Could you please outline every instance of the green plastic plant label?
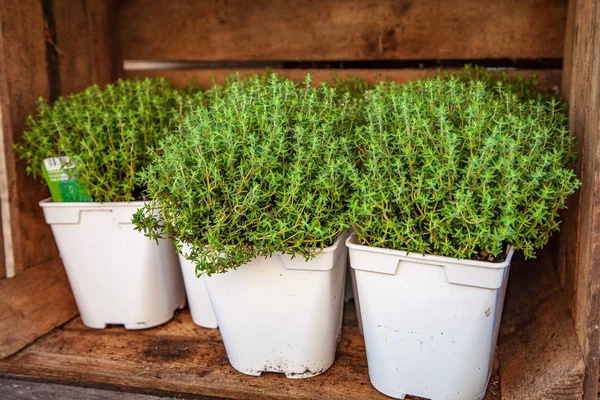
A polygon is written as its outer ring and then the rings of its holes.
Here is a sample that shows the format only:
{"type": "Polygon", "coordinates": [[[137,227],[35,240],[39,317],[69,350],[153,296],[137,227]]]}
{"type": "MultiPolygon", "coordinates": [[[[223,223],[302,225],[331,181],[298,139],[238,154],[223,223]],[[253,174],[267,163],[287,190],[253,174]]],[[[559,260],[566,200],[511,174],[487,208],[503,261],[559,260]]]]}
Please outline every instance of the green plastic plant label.
{"type": "Polygon", "coordinates": [[[69,169],[75,168],[66,155],[61,157],[54,157],[45,159],[42,166],[44,179],[45,178],[51,193],[52,200],[55,202],[92,202],[91,198],[77,181],[73,175],[69,174],[69,169]]]}

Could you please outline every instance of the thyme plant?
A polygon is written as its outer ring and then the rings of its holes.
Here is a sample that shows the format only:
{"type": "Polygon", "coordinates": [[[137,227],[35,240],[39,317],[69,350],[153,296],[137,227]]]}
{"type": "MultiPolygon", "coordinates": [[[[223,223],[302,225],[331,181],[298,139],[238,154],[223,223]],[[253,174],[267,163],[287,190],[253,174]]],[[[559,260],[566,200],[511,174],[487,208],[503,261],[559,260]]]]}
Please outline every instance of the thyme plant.
{"type": "Polygon", "coordinates": [[[192,107],[197,91],[189,88],[179,93],[163,78],[130,81],[121,80],[102,89],[97,86],[88,87],[85,91],[60,98],[51,105],[41,98],[38,103],[38,116],[29,116],[22,144],[15,146],[16,153],[28,162],[27,171],[37,177],[41,177],[43,160],[50,157],[68,156],[75,167],[64,171],[75,174],[77,180],[95,201],[106,202],[131,201],[142,199],[143,186],[137,173],[148,163],[147,148],[154,145],[175,127],[185,107],[192,107]]]}
{"type": "Polygon", "coordinates": [[[346,78],[341,78],[338,74],[334,72],[333,74],[333,79],[339,99],[343,100],[346,93],[350,94],[350,98],[361,100],[364,95],[366,91],[373,88],[374,86],[368,82],[357,76],[353,76],[346,78]]]}
{"type": "Polygon", "coordinates": [[[366,245],[467,259],[486,252],[497,259],[509,243],[522,250],[526,257],[533,257],[535,250],[546,244],[551,233],[559,228],[558,210],[565,207],[565,200],[580,184],[570,167],[575,157],[568,132],[567,121],[559,102],[522,102],[512,93],[505,91],[500,81],[491,91],[482,81],[461,81],[455,78],[411,82],[405,85],[382,83],[366,93],[365,113],[367,119],[364,125],[358,128],[354,139],[360,171],[351,177],[353,192],[349,200],[349,208],[357,219],[357,240],[366,245]]]}
{"type": "Polygon", "coordinates": [[[554,99],[559,102],[566,109],[566,102],[557,99],[541,86],[539,80],[535,74],[530,77],[523,77],[519,75],[509,75],[503,70],[490,70],[480,66],[466,64],[460,74],[442,73],[439,75],[447,79],[457,78],[461,82],[467,83],[471,81],[479,81],[483,82],[487,89],[495,92],[499,87],[503,93],[510,93],[522,101],[551,101],[554,99]]]}
{"type": "Polygon", "coordinates": [[[278,252],[310,258],[320,249],[332,245],[341,232],[350,227],[346,200],[350,194],[349,176],[352,169],[348,136],[351,132],[356,104],[346,93],[346,101],[339,101],[335,89],[326,84],[314,86],[309,75],[301,85],[272,73],[269,77],[255,76],[241,80],[238,75],[231,77],[225,86],[213,88],[207,95],[212,99],[207,107],[198,107],[185,118],[177,133],[162,140],[159,147],[151,152],[152,162],[143,173],[148,195],[153,201],[134,216],[134,225],[153,239],[166,235],[175,239],[180,252],[184,243],[191,248],[185,255],[197,264],[197,273],[217,273],[238,267],[258,256],[269,257],[278,252]]]}

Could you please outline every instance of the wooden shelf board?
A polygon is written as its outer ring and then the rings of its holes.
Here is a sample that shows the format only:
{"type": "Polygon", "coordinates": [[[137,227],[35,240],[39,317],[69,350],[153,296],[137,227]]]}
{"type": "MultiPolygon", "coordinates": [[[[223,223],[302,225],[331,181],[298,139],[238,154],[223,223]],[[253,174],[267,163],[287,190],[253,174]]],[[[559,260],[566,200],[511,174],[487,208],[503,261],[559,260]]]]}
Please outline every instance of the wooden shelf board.
{"type": "MultiPolygon", "coordinates": [[[[342,333],[335,364],[322,375],[307,380],[290,380],[279,374],[266,373],[259,377],[241,375],[229,365],[219,331],[201,328],[193,323],[187,310],[179,311],[171,322],[150,330],[128,331],[118,326],[100,330],[87,329],[78,317],[40,338],[19,352],[0,361],[0,377],[7,381],[17,380],[53,385],[62,385],[61,390],[70,387],[81,387],[124,393],[192,399],[223,398],[240,400],[261,398],[282,400],[311,399],[338,400],[387,399],[372,387],[369,381],[364,341],[359,332],[353,303],[346,303],[342,333]]],[[[536,260],[526,261],[517,256],[513,264],[499,341],[499,361],[495,365],[485,400],[531,399],[544,398],[576,399],[582,396],[584,366],[574,329],[549,251],[544,251],[536,260]]],[[[42,385],[39,390],[51,390],[42,385]]]]}
{"type": "MultiPolygon", "coordinates": [[[[128,331],[121,327],[111,327],[104,330],[86,329],[79,317],[64,325],[12,357],[0,362],[0,375],[13,378],[41,380],[46,382],[147,394],[188,398],[209,397],[237,399],[254,399],[258,398],[287,400],[311,398],[320,399],[387,399],[371,386],[369,382],[364,341],[358,330],[353,303],[346,303],[343,331],[338,350],[336,362],[325,374],[305,380],[290,380],[279,374],[266,373],[259,377],[242,376],[229,365],[219,331],[201,328],[192,323],[188,310],[180,311],[172,321],[158,328],[140,331],[128,331]]],[[[492,378],[486,400],[499,400],[499,378],[496,372],[492,378]]]]}

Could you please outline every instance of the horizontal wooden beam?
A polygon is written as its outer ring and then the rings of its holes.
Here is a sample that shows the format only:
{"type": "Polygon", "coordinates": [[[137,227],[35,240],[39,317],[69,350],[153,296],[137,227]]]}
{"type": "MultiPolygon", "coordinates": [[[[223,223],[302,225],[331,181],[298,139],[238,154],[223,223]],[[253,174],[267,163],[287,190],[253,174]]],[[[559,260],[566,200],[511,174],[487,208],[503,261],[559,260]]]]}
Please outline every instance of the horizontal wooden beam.
{"type": "Polygon", "coordinates": [[[429,0],[386,0],[376,1],[354,0],[297,1],[277,0],[213,0],[200,2],[192,0],[128,0],[120,5],[118,12],[118,30],[124,59],[147,60],[286,60],[290,61],[331,60],[419,60],[505,58],[515,59],[562,58],[567,5],[565,0],[457,0],[451,1],[429,0]]]}
{"type": "MultiPolygon", "coordinates": [[[[273,69],[272,71],[289,77],[295,80],[302,80],[309,72],[313,77],[313,81],[327,81],[332,82],[334,72],[341,78],[346,78],[354,76],[358,76],[372,83],[383,79],[387,79],[399,82],[404,82],[438,75],[438,69],[344,69],[335,71],[330,69],[273,69]]],[[[203,87],[210,87],[213,79],[220,83],[228,75],[236,71],[231,69],[169,69],[167,70],[130,70],[124,72],[126,78],[132,78],[154,77],[161,76],[167,78],[177,86],[184,86],[194,79],[203,87]]],[[[561,70],[507,70],[508,74],[518,74],[522,76],[529,76],[536,74],[542,87],[552,91],[558,91],[561,83],[561,70]]],[[[260,69],[246,69],[239,71],[243,74],[261,73],[265,71],[260,69]]],[[[459,68],[445,71],[460,72],[459,68]]]]}

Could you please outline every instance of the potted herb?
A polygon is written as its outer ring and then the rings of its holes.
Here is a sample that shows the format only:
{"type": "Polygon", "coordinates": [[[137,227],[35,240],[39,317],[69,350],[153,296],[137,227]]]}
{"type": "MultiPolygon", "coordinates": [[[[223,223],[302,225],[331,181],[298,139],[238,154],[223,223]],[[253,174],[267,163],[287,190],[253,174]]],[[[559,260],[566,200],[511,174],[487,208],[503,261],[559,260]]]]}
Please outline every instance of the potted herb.
{"type": "Polygon", "coordinates": [[[550,93],[548,89],[542,86],[539,81],[535,73],[529,78],[518,75],[511,75],[507,74],[507,70],[499,69],[489,69],[479,66],[466,64],[460,74],[440,72],[440,76],[445,79],[458,79],[460,82],[467,83],[471,81],[481,81],[487,89],[493,92],[511,92],[518,100],[525,101],[533,100],[540,101],[557,101],[566,109],[566,103],[563,99],[558,99],[550,93]]]}
{"type": "Polygon", "coordinates": [[[366,123],[356,131],[355,142],[359,172],[351,178],[353,191],[349,206],[357,221],[355,233],[346,241],[350,251],[350,262],[356,273],[371,382],[381,393],[401,399],[406,394],[429,398],[462,400],[482,398],[485,393],[498,331],[510,263],[515,250],[522,250],[526,257],[533,257],[536,250],[546,244],[551,233],[559,229],[558,210],[565,207],[566,198],[580,185],[570,167],[574,159],[566,119],[559,102],[520,101],[514,93],[504,91],[501,84],[490,91],[483,82],[459,82],[457,78],[439,79],[406,84],[381,84],[366,93],[366,123]]]}
{"type": "MultiPolygon", "coordinates": [[[[347,248],[343,244],[349,224],[345,199],[348,195],[348,134],[352,128],[350,115],[354,102],[337,101],[335,89],[326,85],[314,87],[308,76],[304,84],[298,85],[287,79],[273,75],[250,77],[243,81],[235,77],[215,96],[208,107],[199,107],[184,120],[178,133],[165,139],[153,154],[155,160],[145,170],[144,177],[152,202],[135,215],[136,225],[151,237],[158,237],[164,232],[174,239],[196,273],[203,276],[231,365],[240,372],[258,376],[264,371],[285,373],[288,378],[309,377],[323,372],[333,363],[341,326],[347,248]]],[[[198,290],[186,281],[187,291],[198,290]]],[[[193,313],[197,304],[189,303],[193,313]]]]}
{"type": "Polygon", "coordinates": [[[161,324],[172,318],[175,309],[185,306],[185,294],[173,242],[161,239],[158,244],[135,231],[131,222],[132,214],[145,203],[142,183],[137,173],[148,163],[147,149],[172,129],[180,115],[183,98],[164,79],[147,79],[142,81],[119,81],[102,89],[94,85],[82,92],[59,99],[51,105],[40,99],[37,118],[29,117],[23,144],[16,146],[16,152],[28,162],[28,171],[36,177],[45,176],[50,184],[54,199],[67,201],[59,202],[48,199],[40,202],[46,221],[51,225],[84,325],[94,328],[103,328],[108,324],[124,324],[126,329],[143,329],[161,324]]]}

